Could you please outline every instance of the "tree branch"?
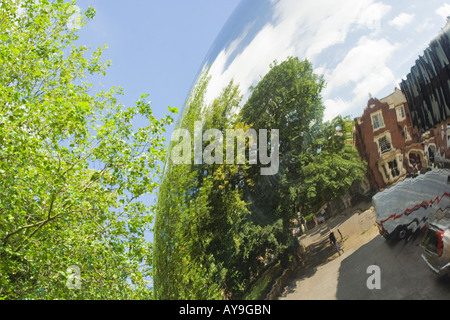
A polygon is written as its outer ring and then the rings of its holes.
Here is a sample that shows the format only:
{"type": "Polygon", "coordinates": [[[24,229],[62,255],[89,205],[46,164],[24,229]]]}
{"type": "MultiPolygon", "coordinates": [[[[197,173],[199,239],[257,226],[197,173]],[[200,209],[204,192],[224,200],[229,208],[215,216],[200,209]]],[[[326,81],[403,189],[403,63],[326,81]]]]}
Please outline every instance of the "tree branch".
{"type": "MultiPolygon", "coordinates": [[[[6,245],[8,239],[14,235],[19,233],[24,230],[32,228],[37,227],[24,241],[24,242],[27,240],[39,230],[42,226],[51,221],[55,219],[59,216],[59,214],[53,217],[51,217],[51,213],[53,208],[54,201],[56,197],[57,196],[53,195],[48,211],[47,215],[47,219],[39,222],[21,227],[18,229],[10,233],[5,237],[3,241],[3,245],[6,245]]],[[[21,248],[23,244],[22,245],[18,247],[21,248]]],[[[18,251],[17,249],[14,251],[18,251]]]]}

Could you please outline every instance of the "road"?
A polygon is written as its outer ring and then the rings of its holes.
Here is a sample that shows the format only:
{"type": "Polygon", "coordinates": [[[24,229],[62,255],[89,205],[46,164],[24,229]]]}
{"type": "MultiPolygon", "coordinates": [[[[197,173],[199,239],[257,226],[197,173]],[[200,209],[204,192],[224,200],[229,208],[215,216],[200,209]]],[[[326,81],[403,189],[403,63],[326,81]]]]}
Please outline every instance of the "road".
{"type": "Polygon", "coordinates": [[[299,239],[307,248],[307,253],[303,260],[304,264],[297,271],[296,276],[286,288],[279,300],[351,300],[355,299],[364,300],[433,300],[450,299],[450,277],[441,278],[436,276],[421,259],[422,248],[420,246],[420,238],[408,243],[402,242],[389,242],[379,235],[375,222],[375,215],[372,208],[364,212],[332,221],[318,227],[307,235],[299,239]],[[328,240],[328,226],[338,228],[343,237],[342,245],[345,252],[339,256],[328,240]],[[380,273],[380,289],[368,289],[366,280],[373,275],[368,273],[368,267],[373,265],[378,266],[380,273]]]}

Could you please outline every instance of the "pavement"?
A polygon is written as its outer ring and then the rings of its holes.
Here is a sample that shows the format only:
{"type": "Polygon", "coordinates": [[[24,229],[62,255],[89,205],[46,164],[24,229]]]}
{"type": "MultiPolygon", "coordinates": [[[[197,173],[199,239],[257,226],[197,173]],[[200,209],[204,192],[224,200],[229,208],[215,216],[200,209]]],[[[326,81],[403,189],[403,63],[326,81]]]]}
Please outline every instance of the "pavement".
{"type": "Polygon", "coordinates": [[[316,227],[298,239],[306,248],[306,253],[302,258],[302,264],[296,271],[295,275],[285,289],[279,300],[393,300],[450,299],[450,279],[446,277],[438,277],[428,268],[421,258],[422,249],[420,245],[420,238],[408,243],[401,241],[387,241],[380,236],[376,224],[376,211],[369,205],[362,209],[355,210],[351,214],[339,216],[316,227]],[[380,271],[380,289],[368,289],[367,282],[370,276],[370,266],[377,266],[380,271]],[[329,243],[328,237],[330,226],[334,231],[337,239],[341,242],[344,252],[340,256],[334,247],[329,243]]]}

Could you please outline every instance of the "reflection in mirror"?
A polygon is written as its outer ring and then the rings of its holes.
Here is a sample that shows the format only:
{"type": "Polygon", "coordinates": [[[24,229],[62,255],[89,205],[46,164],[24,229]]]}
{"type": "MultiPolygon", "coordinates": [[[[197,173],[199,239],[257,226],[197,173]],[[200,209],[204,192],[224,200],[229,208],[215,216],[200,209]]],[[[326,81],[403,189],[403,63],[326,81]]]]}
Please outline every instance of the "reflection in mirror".
{"type": "MultiPolygon", "coordinates": [[[[154,280],[155,297],[162,299],[354,299],[412,298],[421,291],[410,283],[430,283],[435,272],[442,274],[449,266],[449,220],[435,218],[449,210],[450,144],[450,23],[445,24],[445,15],[450,7],[438,1],[432,6],[415,1],[405,13],[401,6],[380,1],[315,1],[242,1],[218,37],[207,56],[177,124],[177,133],[172,138],[159,195],[155,227],[154,280]],[[373,289],[367,288],[367,270],[373,267],[375,258],[382,281],[373,289]],[[424,248],[413,245],[399,252],[399,241],[419,243],[423,238],[424,248]],[[334,280],[324,283],[317,266],[334,280]],[[403,261],[411,261],[405,273],[403,261]],[[330,242],[330,229],[335,240],[330,242]]],[[[439,289],[440,297],[450,298],[450,286],[444,283],[439,289]]],[[[433,292],[422,293],[421,297],[434,298],[433,292]]]]}

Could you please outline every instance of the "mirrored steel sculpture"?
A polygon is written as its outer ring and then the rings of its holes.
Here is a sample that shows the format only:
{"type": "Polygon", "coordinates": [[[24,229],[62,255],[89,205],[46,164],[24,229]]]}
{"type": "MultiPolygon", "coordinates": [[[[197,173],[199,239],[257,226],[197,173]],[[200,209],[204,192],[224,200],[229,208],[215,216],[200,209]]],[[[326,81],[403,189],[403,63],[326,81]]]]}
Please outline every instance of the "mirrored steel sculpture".
{"type": "MultiPolygon", "coordinates": [[[[267,297],[272,282],[262,284],[267,274],[277,276],[303,259],[304,249],[297,239],[320,223],[343,213],[352,213],[355,206],[378,200],[380,233],[386,234],[387,220],[401,222],[396,234],[403,238],[412,222],[408,220],[411,196],[402,197],[401,186],[428,180],[419,177],[438,176],[439,185],[426,190],[427,204],[447,196],[449,168],[450,131],[448,83],[449,57],[448,27],[442,15],[447,8],[444,2],[430,5],[421,1],[410,2],[408,8],[388,2],[367,0],[243,0],[230,18],[208,53],[178,121],[171,142],[158,201],[154,234],[154,292],[157,299],[258,299],[267,297]],[[425,50],[425,54],[415,63],[416,59],[425,50]]],[[[446,210],[449,201],[442,201],[440,210],[446,210]]],[[[417,225],[427,225],[423,214],[417,225]]]]}

